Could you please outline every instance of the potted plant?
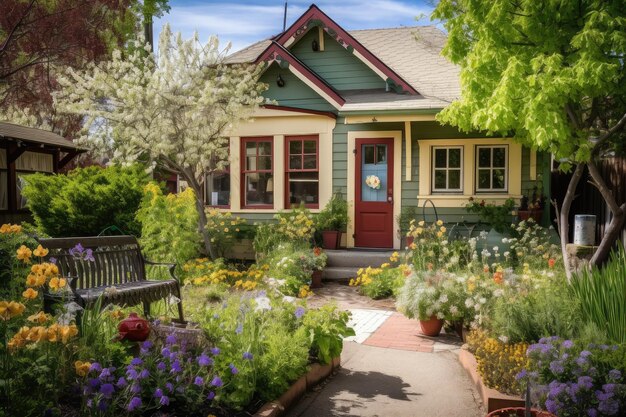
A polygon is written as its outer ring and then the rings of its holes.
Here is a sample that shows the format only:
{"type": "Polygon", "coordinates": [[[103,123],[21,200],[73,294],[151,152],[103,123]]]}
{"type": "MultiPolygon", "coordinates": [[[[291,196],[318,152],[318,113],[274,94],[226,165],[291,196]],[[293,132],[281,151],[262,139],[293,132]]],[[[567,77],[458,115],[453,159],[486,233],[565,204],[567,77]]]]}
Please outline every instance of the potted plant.
{"type": "Polygon", "coordinates": [[[317,216],[317,229],[321,231],[324,249],[338,249],[341,237],[341,233],[346,230],[348,219],[348,206],[346,200],[343,199],[340,193],[336,193],[327,204],[320,212],[317,216]]]}
{"type": "Polygon", "coordinates": [[[421,271],[409,277],[399,292],[396,303],[397,309],[409,318],[417,318],[420,324],[421,330],[424,335],[433,337],[438,336],[443,326],[445,320],[451,318],[451,312],[458,310],[458,307],[453,307],[452,301],[448,295],[447,286],[452,285],[454,281],[447,273],[432,271],[421,271]]]}
{"type": "Polygon", "coordinates": [[[313,269],[311,277],[311,288],[320,288],[322,285],[323,270],[326,264],[327,260],[327,256],[320,247],[314,247],[313,250],[313,269]]]}

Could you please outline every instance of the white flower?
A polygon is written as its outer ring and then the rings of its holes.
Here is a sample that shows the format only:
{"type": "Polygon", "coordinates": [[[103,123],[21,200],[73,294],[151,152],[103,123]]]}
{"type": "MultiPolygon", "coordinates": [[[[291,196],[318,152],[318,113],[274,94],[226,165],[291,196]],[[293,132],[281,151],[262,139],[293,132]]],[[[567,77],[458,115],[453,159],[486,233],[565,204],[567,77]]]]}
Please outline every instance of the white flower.
{"type": "Polygon", "coordinates": [[[505,237],[503,238],[502,239],[502,243],[506,244],[507,243],[510,241],[505,237]]]}
{"type": "Polygon", "coordinates": [[[473,300],[469,298],[465,300],[465,306],[469,308],[470,307],[474,304],[473,300]]]}
{"type": "Polygon", "coordinates": [[[500,297],[504,294],[504,290],[500,289],[496,289],[493,294],[496,297],[500,297]]]}
{"type": "Polygon", "coordinates": [[[269,297],[263,296],[259,296],[261,297],[256,297],[255,300],[256,305],[255,307],[255,311],[260,311],[271,310],[271,306],[269,297]]]}
{"type": "Polygon", "coordinates": [[[485,299],[487,298],[482,297],[479,299],[479,303],[481,304],[485,304],[487,300],[485,299]]]}
{"type": "Polygon", "coordinates": [[[442,312],[438,312],[437,314],[437,318],[441,320],[442,320],[446,317],[445,316],[442,312]]]}
{"type": "Polygon", "coordinates": [[[474,305],[474,307],[475,311],[479,311],[481,307],[481,305],[477,303],[477,304],[474,305]]]}
{"type": "Polygon", "coordinates": [[[507,259],[510,255],[510,252],[509,251],[505,251],[507,252],[504,252],[504,255],[507,259]]]}
{"type": "Polygon", "coordinates": [[[499,340],[506,344],[507,343],[508,343],[509,338],[507,337],[508,336],[502,335],[498,337],[499,340]]]}
{"type": "Polygon", "coordinates": [[[451,314],[456,315],[458,312],[458,308],[454,305],[450,307],[450,312],[451,314]]]}
{"type": "Polygon", "coordinates": [[[448,300],[448,296],[446,294],[442,294],[439,299],[439,302],[442,303],[446,303],[448,300]]]}
{"type": "Polygon", "coordinates": [[[283,302],[290,303],[294,303],[297,299],[297,298],[290,296],[285,296],[282,298],[283,302]]]}
{"type": "Polygon", "coordinates": [[[494,246],[493,249],[494,252],[498,252],[499,248],[498,246],[494,246]]]}

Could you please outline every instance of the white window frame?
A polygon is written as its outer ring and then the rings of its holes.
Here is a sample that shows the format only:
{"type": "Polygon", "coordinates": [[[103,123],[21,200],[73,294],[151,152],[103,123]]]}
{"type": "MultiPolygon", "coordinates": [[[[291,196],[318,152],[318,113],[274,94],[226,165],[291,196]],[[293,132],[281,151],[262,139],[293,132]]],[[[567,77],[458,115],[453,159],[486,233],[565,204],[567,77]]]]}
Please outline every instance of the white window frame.
{"type": "Polygon", "coordinates": [[[464,189],[464,146],[432,146],[431,151],[431,193],[463,193],[464,189]],[[448,174],[450,170],[458,170],[460,173],[460,177],[459,188],[435,188],[435,171],[446,171],[446,185],[449,186],[449,176],[448,174]],[[460,168],[449,168],[449,149],[460,149],[460,168]],[[446,149],[446,168],[436,168],[435,162],[436,150],[446,149]]]}
{"type": "Polygon", "coordinates": [[[496,145],[476,145],[475,150],[475,189],[477,193],[504,193],[508,192],[509,162],[509,148],[508,144],[500,144],[496,145]],[[493,148],[504,148],[505,152],[505,162],[504,167],[493,167],[493,148]],[[479,155],[480,149],[492,149],[491,154],[490,167],[479,167],[479,155]],[[504,169],[504,188],[493,188],[493,171],[496,169],[504,169]],[[492,187],[488,188],[479,188],[479,170],[490,170],[490,183],[492,187]]]}

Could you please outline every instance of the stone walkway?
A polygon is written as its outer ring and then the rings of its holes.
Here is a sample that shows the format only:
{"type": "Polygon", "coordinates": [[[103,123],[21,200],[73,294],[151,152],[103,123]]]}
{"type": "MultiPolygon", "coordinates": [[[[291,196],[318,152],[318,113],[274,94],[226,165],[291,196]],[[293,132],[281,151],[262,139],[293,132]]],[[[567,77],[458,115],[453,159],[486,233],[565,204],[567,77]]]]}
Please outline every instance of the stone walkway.
{"type": "Polygon", "coordinates": [[[342,367],[337,374],[313,391],[309,393],[287,413],[287,417],[357,417],[481,417],[486,415],[473,384],[458,361],[458,351],[463,342],[455,335],[442,333],[439,337],[433,338],[422,335],[417,320],[410,320],[396,312],[390,300],[374,301],[359,295],[354,288],[328,283],[324,288],[318,290],[308,304],[315,306],[334,300],[339,306],[352,312],[351,326],[355,329],[356,335],[345,340],[342,356],[342,367]]]}

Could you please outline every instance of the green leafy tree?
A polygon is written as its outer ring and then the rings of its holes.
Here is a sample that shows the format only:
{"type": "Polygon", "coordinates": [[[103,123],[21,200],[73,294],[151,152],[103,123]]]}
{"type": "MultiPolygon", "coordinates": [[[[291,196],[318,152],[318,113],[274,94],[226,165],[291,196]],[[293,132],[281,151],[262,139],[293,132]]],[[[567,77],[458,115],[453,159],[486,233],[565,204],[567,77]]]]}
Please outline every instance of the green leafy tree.
{"type": "Polygon", "coordinates": [[[138,165],[127,168],[115,167],[103,168],[95,166],[74,170],[66,175],[56,175],[34,174],[27,177],[27,183],[22,192],[27,200],[27,206],[31,210],[37,226],[44,233],[53,237],[86,236],[97,235],[110,226],[115,226],[125,233],[139,235],[142,227],[134,217],[143,196],[143,188],[151,179],[143,167],[138,165]]]}
{"type": "Polygon", "coordinates": [[[561,161],[563,170],[576,166],[558,217],[564,261],[569,275],[568,258],[565,248],[569,238],[568,216],[577,185],[587,165],[593,183],[599,190],[613,215],[605,234],[591,262],[596,265],[606,259],[624,223],[626,204],[618,205],[596,166],[599,159],[615,154],[620,144],[626,140],[626,73],[625,69],[626,37],[626,0],[535,1],[531,0],[440,0],[432,17],[441,20],[450,35],[442,53],[461,68],[462,96],[438,115],[439,121],[458,126],[463,131],[480,130],[512,136],[524,145],[551,152],[561,161]]]}

